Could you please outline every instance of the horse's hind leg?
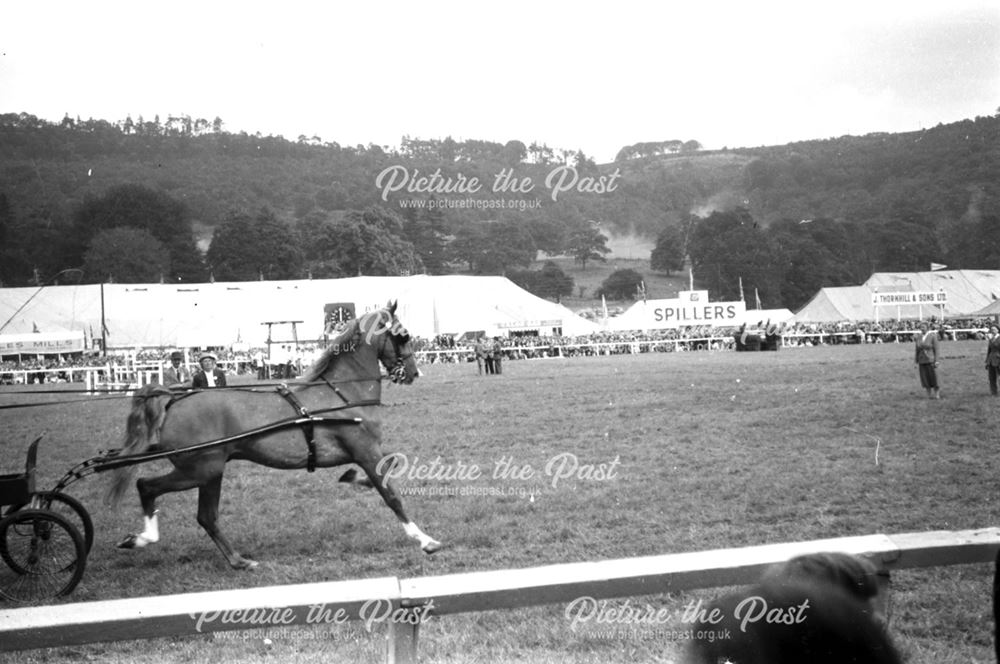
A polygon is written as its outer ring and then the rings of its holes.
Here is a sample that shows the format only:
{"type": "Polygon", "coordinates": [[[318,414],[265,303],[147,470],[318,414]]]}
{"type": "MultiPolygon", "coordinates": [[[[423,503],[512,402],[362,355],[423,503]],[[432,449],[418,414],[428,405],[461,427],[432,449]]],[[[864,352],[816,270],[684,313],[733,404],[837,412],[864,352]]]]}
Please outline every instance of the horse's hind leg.
{"type": "Polygon", "coordinates": [[[422,550],[429,554],[436,552],[441,547],[441,543],[427,535],[413,522],[406,516],[402,503],[391,482],[387,475],[388,470],[392,467],[391,463],[381,461],[391,459],[389,455],[378,457],[372,455],[366,458],[356,460],[368,476],[369,480],[380,494],[388,507],[392,510],[403,525],[405,531],[408,536],[419,541],[422,550]]]}
{"type": "Polygon", "coordinates": [[[219,510],[218,510],[221,493],[222,475],[220,474],[199,487],[198,522],[212,539],[234,569],[251,569],[257,566],[257,562],[243,557],[235,551],[221,532],[217,525],[219,510]]]}
{"type": "Polygon", "coordinates": [[[139,494],[144,517],[144,529],[141,533],[129,535],[118,544],[118,548],[141,548],[159,540],[157,512],[155,505],[157,498],[166,493],[187,490],[198,486],[199,480],[175,469],[168,474],[152,478],[139,478],[136,482],[136,487],[139,494]]]}

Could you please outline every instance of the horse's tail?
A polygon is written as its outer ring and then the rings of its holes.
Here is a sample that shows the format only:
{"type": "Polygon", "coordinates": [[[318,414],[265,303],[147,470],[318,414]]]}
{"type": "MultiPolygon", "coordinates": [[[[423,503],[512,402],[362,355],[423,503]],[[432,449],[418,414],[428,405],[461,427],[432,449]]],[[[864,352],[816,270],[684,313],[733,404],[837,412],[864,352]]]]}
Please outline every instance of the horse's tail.
{"type": "MultiPolygon", "coordinates": [[[[124,444],[120,453],[121,457],[142,453],[158,442],[160,433],[166,414],[166,401],[172,394],[168,389],[160,385],[150,384],[136,391],[132,400],[132,408],[127,418],[124,444]]],[[[112,471],[112,482],[107,495],[107,502],[112,506],[117,506],[131,482],[136,470],[135,465],[121,467],[112,471]]]]}

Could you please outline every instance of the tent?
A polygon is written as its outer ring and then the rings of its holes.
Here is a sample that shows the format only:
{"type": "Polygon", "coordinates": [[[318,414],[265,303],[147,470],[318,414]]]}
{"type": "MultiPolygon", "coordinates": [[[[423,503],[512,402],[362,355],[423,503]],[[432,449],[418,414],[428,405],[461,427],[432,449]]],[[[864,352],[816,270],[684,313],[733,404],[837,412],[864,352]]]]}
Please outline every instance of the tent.
{"type": "MultiPolygon", "coordinates": [[[[962,316],[973,315],[978,311],[1000,297],[1000,270],[943,270],[937,271],[906,273],[875,273],[863,284],[873,292],[944,292],[947,300],[942,312],[944,316],[962,316]]],[[[900,318],[917,318],[920,314],[917,306],[912,305],[901,307],[900,318]]],[[[889,307],[882,310],[883,317],[896,317],[895,308],[889,307]]],[[[923,317],[929,316],[928,307],[923,307],[923,317]]]]}
{"type": "Polygon", "coordinates": [[[939,271],[904,273],[875,273],[861,286],[823,288],[793,317],[794,322],[815,322],[870,321],[878,319],[909,319],[937,317],[978,316],[983,308],[1000,298],[1000,271],[986,270],[943,270],[939,271]],[[878,294],[891,301],[890,295],[943,294],[944,304],[892,304],[880,306],[877,312],[873,300],[878,294]]]}
{"type": "Polygon", "coordinates": [[[988,305],[974,314],[975,317],[1000,316],[1000,299],[993,301],[988,305]]]}
{"type": "Polygon", "coordinates": [[[849,287],[840,287],[822,288],[801,310],[796,313],[791,322],[800,323],[833,323],[847,321],[863,321],[875,319],[875,309],[872,299],[872,291],[865,286],[851,286],[849,287]]]}
{"type": "MultiPolygon", "coordinates": [[[[578,316],[565,307],[534,296],[503,277],[438,276],[419,275],[406,277],[358,277],[346,279],[175,284],[102,284],[0,289],[0,334],[29,333],[36,329],[56,328],[83,332],[92,338],[101,338],[102,306],[109,348],[227,346],[238,342],[262,347],[268,338],[267,321],[297,321],[296,330],[299,340],[311,340],[321,338],[325,324],[324,305],[341,304],[358,315],[384,306],[390,300],[398,301],[397,315],[412,334],[426,338],[481,329],[493,337],[521,333],[584,335],[600,330],[599,326],[578,316]]],[[[291,341],[291,328],[287,325],[272,329],[274,342],[291,341]]]]}

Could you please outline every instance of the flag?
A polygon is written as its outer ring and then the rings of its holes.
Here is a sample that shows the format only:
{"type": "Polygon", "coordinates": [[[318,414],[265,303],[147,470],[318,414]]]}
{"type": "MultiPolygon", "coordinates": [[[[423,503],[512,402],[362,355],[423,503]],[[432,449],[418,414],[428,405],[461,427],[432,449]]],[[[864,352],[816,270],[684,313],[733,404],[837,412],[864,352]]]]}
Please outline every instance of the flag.
{"type": "Polygon", "coordinates": [[[762,307],[757,288],[755,286],[755,297],[756,309],[761,311],[762,307]]]}
{"type": "Polygon", "coordinates": [[[606,303],[605,297],[602,293],[602,305],[603,317],[606,321],[608,317],[608,311],[606,303]]]}
{"type": "Polygon", "coordinates": [[[930,271],[935,271],[942,270],[947,268],[947,265],[931,262],[930,267],[930,271]]]}
{"type": "Polygon", "coordinates": [[[37,325],[37,323],[33,322],[33,333],[40,333],[40,331],[37,325]]]}
{"type": "Polygon", "coordinates": [[[639,286],[637,288],[638,293],[642,298],[643,302],[646,303],[647,299],[646,290],[645,286],[644,281],[641,281],[639,286]]]}
{"type": "Polygon", "coordinates": [[[693,268],[689,268],[689,291],[693,291],[694,290],[693,285],[693,268]]]}
{"type": "Polygon", "coordinates": [[[744,292],[742,281],[742,277],[739,277],[739,297],[741,301],[745,301],[744,292]]]}

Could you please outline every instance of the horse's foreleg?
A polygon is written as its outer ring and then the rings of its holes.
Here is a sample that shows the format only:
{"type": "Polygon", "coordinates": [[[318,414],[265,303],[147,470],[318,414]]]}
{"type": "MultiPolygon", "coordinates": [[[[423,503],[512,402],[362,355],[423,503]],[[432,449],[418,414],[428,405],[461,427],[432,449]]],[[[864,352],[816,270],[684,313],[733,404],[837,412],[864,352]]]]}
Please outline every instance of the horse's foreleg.
{"type": "Polygon", "coordinates": [[[251,569],[257,566],[257,562],[243,557],[237,553],[222,534],[217,525],[221,492],[222,476],[221,474],[199,487],[199,499],[197,521],[209,535],[234,569],[251,569]]]}
{"type": "Polygon", "coordinates": [[[157,498],[165,493],[186,490],[197,486],[197,480],[191,478],[175,469],[166,475],[153,478],[139,478],[136,482],[136,486],[140,499],[144,517],[144,528],[142,532],[128,535],[118,544],[118,548],[141,548],[158,541],[159,537],[157,511],[155,506],[157,498]]]}
{"type": "Polygon", "coordinates": [[[366,473],[371,483],[379,493],[388,507],[393,511],[402,524],[407,535],[419,542],[422,550],[429,554],[436,552],[441,547],[441,543],[427,535],[413,522],[406,515],[401,501],[386,473],[387,469],[378,462],[382,459],[368,459],[357,461],[366,473]]]}

